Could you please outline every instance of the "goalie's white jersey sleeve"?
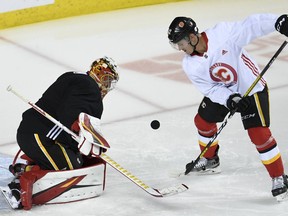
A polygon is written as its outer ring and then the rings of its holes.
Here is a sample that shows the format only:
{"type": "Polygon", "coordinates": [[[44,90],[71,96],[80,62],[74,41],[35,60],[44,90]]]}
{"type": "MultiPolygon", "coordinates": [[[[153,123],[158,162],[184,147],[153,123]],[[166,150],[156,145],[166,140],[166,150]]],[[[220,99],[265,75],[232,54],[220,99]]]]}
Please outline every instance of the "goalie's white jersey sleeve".
{"type": "MultiPolygon", "coordinates": [[[[207,48],[206,52],[202,55],[193,54],[191,55],[186,55],[183,60],[183,69],[188,77],[204,96],[209,97],[212,101],[226,106],[226,102],[230,94],[237,92],[243,96],[250,86],[255,80],[258,74],[261,72],[256,63],[242,47],[246,45],[254,39],[268,34],[275,31],[275,23],[279,15],[269,14],[257,14],[247,17],[245,20],[237,22],[222,22],[211,28],[201,33],[206,42],[207,48]]],[[[265,84],[265,80],[261,79],[249,95],[259,91],[263,90],[265,84]]]]}

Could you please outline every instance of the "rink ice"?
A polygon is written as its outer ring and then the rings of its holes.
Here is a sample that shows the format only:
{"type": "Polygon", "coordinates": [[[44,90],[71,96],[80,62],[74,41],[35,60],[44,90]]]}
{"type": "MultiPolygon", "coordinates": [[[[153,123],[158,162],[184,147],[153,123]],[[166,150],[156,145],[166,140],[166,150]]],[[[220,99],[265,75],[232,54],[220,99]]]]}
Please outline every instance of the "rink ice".
{"type": "MultiPolygon", "coordinates": [[[[201,31],[221,21],[230,21],[242,19],[253,13],[271,12],[280,14],[287,13],[288,4],[286,0],[273,1],[269,0],[218,0],[195,0],[167,4],[128,9],[82,16],[24,26],[0,31],[1,78],[0,83],[1,112],[0,116],[1,122],[0,153],[7,155],[0,157],[1,166],[8,166],[12,157],[18,149],[15,139],[16,130],[21,119],[21,115],[29,106],[5,90],[10,83],[23,95],[35,103],[44,90],[61,74],[69,70],[86,71],[94,59],[105,55],[113,57],[120,67],[120,79],[116,89],[109,93],[104,100],[104,111],[102,121],[102,131],[112,147],[107,154],[147,184],[156,188],[165,187],[175,183],[186,183],[190,188],[187,192],[174,196],[163,198],[151,197],[110,167],[108,167],[105,194],[94,199],[62,205],[35,206],[31,211],[3,212],[3,215],[79,215],[155,216],[186,216],[243,216],[270,215],[277,216],[288,215],[288,202],[279,204],[271,196],[271,180],[260,160],[257,151],[251,143],[241,124],[239,115],[235,115],[220,134],[220,154],[222,174],[198,177],[194,174],[173,179],[172,174],[184,171],[185,164],[198,156],[197,134],[193,121],[202,96],[183,74],[181,67],[182,54],[172,49],[168,42],[166,34],[168,26],[173,18],[180,15],[193,16],[201,31]],[[156,118],[162,124],[158,130],[153,130],[150,126],[150,122],[156,118]]],[[[270,89],[271,129],[281,151],[286,171],[288,168],[288,133],[286,116],[288,77],[287,73],[288,57],[288,49],[286,47],[265,75],[270,89]]],[[[258,61],[262,69],[286,38],[275,32],[252,43],[246,48],[258,61]]],[[[4,169],[0,168],[0,181],[12,176],[4,169]]]]}

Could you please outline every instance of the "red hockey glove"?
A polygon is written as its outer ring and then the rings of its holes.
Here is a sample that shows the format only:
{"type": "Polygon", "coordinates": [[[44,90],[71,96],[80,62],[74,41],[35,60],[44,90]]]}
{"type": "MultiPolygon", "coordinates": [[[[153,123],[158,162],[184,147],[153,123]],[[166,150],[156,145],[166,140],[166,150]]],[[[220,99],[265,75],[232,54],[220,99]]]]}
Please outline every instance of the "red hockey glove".
{"type": "Polygon", "coordinates": [[[236,93],[231,95],[230,96],[227,101],[227,107],[231,110],[235,110],[236,108],[236,112],[240,112],[241,113],[247,110],[250,105],[250,101],[248,97],[242,97],[240,94],[236,93]]]}
{"type": "Polygon", "coordinates": [[[275,24],[275,29],[282,34],[288,37],[288,15],[286,14],[282,15],[277,19],[277,20],[275,24]]]}

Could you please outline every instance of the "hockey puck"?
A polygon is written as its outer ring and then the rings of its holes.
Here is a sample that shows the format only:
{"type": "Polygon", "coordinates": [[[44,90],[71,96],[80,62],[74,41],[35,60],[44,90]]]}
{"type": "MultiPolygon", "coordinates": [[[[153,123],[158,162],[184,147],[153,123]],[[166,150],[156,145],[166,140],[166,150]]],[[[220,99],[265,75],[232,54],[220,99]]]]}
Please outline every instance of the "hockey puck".
{"type": "Polygon", "coordinates": [[[160,122],[157,120],[153,120],[150,124],[153,129],[155,130],[159,128],[160,126],[160,122]]]}

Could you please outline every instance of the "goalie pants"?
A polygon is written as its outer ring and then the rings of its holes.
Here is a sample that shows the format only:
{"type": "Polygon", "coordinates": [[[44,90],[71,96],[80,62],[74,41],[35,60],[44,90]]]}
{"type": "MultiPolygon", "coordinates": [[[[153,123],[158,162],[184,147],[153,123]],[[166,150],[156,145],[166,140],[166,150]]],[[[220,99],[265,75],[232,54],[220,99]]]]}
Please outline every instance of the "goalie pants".
{"type": "MultiPolygon", "coordinates": [[[[267,86],[262,91],[249,96],[250,104],[249,108],[245,112],[241,113],[242,122],[245,130],[247,130],[249,136],[252,143],[254,143],[259,154],[263,164],[272,178],[283,175],[284,170],[280,152],[275,139],[274,139],[269,128],[270,124],[269,107],[269,92],[267,86]]],[[[217,127],[216,123],[221,122],[224,120],[229,111],[225,106],[213,102],[205,96],[199,107],[198,112],[194,120],[196,126],[198,130],[199,138],[199,144],[201,151],[202,151],[217,131],[217,127]]],[[[207,158],[211,158],[217,154],[218,144],[217,138],[203,156],[207,158]]]]}
{"type": "Polygon", "coordinates": [[[38,165],[39,165],[41,169],[50,170],[70,170],[82,167],[83,161],[80,152],[74,152],[73,150],[66,147],[55,141],[48,138],[44,135],[28,133],[21,133],[17,132],[17,141],[22,151],[38,165]]]}

